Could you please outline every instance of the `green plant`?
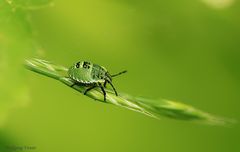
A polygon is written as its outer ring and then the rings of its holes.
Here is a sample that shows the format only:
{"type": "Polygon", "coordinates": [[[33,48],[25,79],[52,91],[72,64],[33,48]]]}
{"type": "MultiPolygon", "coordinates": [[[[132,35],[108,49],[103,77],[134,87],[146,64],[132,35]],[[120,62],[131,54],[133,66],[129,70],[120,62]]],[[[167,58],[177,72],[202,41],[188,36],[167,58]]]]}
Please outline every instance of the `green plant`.
{"type": "Polygon", "coordinates": [[[33,28],[32,24],[31,12],[48,6],[52,5],[51,0],[0,0],[0,74],[1,72],[0,81],[0,128],[4,125],[7,119],[8,114],[14,109],[26,106],[30,102],[28,85],[26,83],[26,77],[23,71],[21,63],[26,57],[36,53],[41,52],[41,48],[37,41],[34,38],[35,28],[33,28]]]}
{"type": "MultiPolygon", "coordinates": [[[[159,120],[160,116],[165,116],[176,119],[192,121],[196,121],[203,122],[208,124],[217,125],[222,125],[226,124],[226,120],[218,117],[216,117],[210,114],[194,108],[194,107],[178,102],[167,100],[166,99],[152,100],[139,97],[135,97],[122,93],[121,93],[117,97],[114,92],[110,90],[106,89],[107,94],[106,101],[103,100],[102,93],[99,88],[95,88],[90,91],[85,95],[93,99],[101,102],[108,103],[122,107],[138,112],[142,113],[151,117],[158,118],[159,120]]],[[[30,70],[59,81],[72,88],[84,94],[85,86],[76,85],[72,86],[73,83],[71,79],[67,77],[67,73],[68,69],[66,67],[52,63],[51,62],[39,59],[31,59],[26,61],[26,65],[25,63],[26,68],[30,70]]]]}

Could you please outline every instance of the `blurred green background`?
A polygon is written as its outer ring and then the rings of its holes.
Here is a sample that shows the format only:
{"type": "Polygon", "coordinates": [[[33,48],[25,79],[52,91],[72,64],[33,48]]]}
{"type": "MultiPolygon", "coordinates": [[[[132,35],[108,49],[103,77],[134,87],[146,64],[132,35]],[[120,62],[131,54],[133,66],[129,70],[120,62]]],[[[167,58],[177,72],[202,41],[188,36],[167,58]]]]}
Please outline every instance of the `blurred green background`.
{"type": "Polygon", "coordinates": [[[89,60],[104,66],[108,68],[110,72],[115,73],[125,69],[129,71],[126,75],[114,79],[114,83],[118,91],[140,96],[155,98],[163,98],[181,101],[212,113],[222,116],[240,120],[240,2],[236,0],[175,0],[163,1],[153,0],[149,1],[123,0],[53,0],[0,0],[0,152],[17,151],[23,151],[14,147],[32,146],[36,149],[24,151],[44,152],[51,152],[55,151],[64,152],[72,151],[95,152],[107,151],[122,152],[142,152],[171,151],[184,152],[188,151],[201,152],[239,152],[240,130],[239,122],[230,127],[209,126],[167,119],[163,117],[160,121],[122,108],[97,102],[73,90],[58,82],[26,70],[22,64],[25,58],[37,57],[50,60],[68,67],[78,60],[89,60]]]}

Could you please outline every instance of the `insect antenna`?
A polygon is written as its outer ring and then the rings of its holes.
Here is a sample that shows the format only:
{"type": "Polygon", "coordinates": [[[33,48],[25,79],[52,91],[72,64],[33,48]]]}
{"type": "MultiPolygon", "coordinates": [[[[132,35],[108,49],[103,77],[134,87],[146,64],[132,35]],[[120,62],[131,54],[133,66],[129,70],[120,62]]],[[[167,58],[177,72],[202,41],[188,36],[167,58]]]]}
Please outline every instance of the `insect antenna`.
{"type": "Polygon", "coordinates": [[[123,74],[127,72],[126,70],[123,71],[117,74],[111,75],[111,77],[113,77],[123,74]]]}

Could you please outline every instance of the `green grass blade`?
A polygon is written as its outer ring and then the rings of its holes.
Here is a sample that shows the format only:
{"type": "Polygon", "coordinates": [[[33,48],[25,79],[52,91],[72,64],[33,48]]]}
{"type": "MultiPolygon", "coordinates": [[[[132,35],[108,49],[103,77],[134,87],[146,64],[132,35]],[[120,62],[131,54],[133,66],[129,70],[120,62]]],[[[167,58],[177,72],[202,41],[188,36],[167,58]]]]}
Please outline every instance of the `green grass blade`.
{"type": "MultiPolygon", "coordinates": [[[[121,93],[117,97],[112,90],[106,89],[107,94],[106,97],[106,101],[103,100],[103,96],[100,89],[96,88],[89,91],[86,95],[91,98],[98,101],[108,103],[142,113],[148,116],[159,119],[161,116],[165,116],[171,118],[180,120],[193,121],[201,122],[213,125],[223,125],[227,124],[232,121],[214,116],[210,114],[197,109],[191,106],[178,102],[168,100],[164,99],[154,100],[131,96],[131,95],[121,93]]],[[[26,60],[25,67],[30,70],[40,74],[54,79],[59,81],[72,88],[82,93],[83,93],[86,88],[85,86],[75,85],[71,87],[73,83],[71,79],[67,77],[67,73],[68,69],[63,66],[57,65],[48,61],[43,60],[39,59],[29,59],[31,60],[26,60]]]]}

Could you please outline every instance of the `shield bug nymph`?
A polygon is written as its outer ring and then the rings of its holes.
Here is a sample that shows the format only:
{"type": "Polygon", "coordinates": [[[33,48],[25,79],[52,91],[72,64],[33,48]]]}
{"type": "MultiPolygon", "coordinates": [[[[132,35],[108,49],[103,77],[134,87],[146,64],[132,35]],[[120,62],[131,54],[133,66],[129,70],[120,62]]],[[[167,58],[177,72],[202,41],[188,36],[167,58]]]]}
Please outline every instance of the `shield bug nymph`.
{"type": "Polygon", "coordinates": [[[84,95],[89,91],[94,88],[96,87],[100,87],[103,93],[104,97],[104,102],[106,99],[106,93],[104,89],[105,87],[106,89],[106,84],[109,83],[113,89],[117,97],[118,95],[118,94],[112,83],[112,77],[114,77],[127,72],[128,71],[123,71],[117,74],[111,75],[110,74],[107,70],[107,69],[102,66],[85,61],[81,61],[76,63],[72,66],[69,68],[68,73],[69,77],[73,80],[74,84],[72,86],[76,85],[77,84],[88,86],[90,88],[88,88],[84,91],[84,95]]]}

